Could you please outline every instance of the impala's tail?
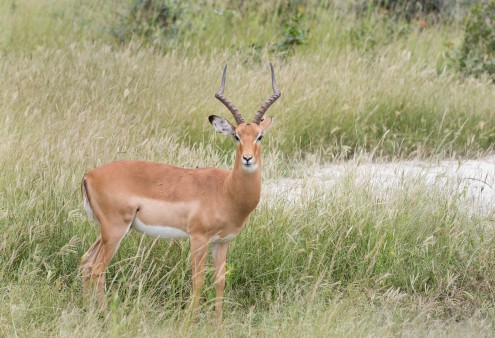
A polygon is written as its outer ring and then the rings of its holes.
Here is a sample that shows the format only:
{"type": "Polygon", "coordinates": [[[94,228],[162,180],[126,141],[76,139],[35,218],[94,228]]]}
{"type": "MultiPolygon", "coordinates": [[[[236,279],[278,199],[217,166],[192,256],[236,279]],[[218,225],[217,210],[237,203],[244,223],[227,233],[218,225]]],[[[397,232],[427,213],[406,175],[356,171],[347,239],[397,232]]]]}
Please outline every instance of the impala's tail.
{"type": "Polygon", "coordinates": [[[95,215],[91,206],[90,199],[87,188],[87,184],[86,177],[83,177],[82,184],[81,182],[81,187],[83,198],[83,204],[86,211],[88,215],[92,218],[98,223],[99,223],[95,215]]]}

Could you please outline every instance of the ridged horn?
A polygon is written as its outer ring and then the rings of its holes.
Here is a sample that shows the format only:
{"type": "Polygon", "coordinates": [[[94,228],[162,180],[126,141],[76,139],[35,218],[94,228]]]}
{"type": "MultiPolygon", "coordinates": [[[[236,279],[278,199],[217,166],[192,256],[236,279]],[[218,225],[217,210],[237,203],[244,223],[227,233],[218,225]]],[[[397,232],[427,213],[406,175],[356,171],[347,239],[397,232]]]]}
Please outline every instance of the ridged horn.
{"type": "Polygon", "coordinates": [[[216,92],[215,97],[225,105],[233,115],[237,125],[244,123],[244,119],[239,111],[223,94],[225,87],[225,81],[227,68],[226,64],[223,71],[221,86],[217,93],[216,92]]]}
{"type": "Polygon", "coordinates": [[[272,82],[272,86],[274,93],[261,107],[257,112],[254,117],[253,119],[253,123],[260,124],[262,120],[263,116],[268,109],[281,95],[280,91],[279,91],[276,83],[274,70],[272,64],[270,63],[272,82]]]}

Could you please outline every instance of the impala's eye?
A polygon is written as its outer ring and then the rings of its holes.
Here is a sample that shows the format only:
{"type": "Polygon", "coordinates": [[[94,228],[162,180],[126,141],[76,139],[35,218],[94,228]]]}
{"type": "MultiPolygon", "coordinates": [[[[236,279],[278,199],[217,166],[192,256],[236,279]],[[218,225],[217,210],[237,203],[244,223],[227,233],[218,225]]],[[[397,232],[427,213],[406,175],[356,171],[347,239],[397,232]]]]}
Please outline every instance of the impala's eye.
{"type": "Polygon", "coordinates": [[[238,135],[235,134],[234,137],[237,142],[240,142],[240,137],[239,139],[238,135]]]}
{"type": "Polygon", "coordinates": [[[263,137],[263,135],[260,135],[257,139],[257,141],[261,141],[263,137]]]}

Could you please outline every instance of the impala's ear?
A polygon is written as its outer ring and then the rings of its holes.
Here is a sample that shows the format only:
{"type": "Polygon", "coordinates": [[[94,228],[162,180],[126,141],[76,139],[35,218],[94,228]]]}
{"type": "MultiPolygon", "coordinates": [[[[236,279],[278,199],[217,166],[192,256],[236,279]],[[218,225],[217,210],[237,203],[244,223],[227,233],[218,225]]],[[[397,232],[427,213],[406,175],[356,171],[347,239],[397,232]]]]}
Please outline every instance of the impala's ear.
{"type": "Polygon", "coordinates": [[[225,119],[221,117],[219,117],[215,115],[211,115],[208,117],[209,121],[218,132],[223,134],[226,135],[234,136],[235,134],[235,127],[231,124],[225,119]]]}
{"type": "Polygon", "coordinates": [[[262,129],[264,134],[268,129],[269,129],[273,121],[273,116],[268,116],[261,121],[260,126],[262,129]]]}

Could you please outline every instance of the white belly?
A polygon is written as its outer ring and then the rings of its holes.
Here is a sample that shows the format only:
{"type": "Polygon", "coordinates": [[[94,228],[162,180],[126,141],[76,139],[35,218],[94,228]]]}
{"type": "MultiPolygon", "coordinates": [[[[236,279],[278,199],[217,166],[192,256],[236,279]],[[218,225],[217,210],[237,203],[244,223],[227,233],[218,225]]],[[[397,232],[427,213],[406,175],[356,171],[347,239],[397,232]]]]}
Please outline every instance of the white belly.
{"type": "Polygon", "coordinates": [[[217,236],[219,235],[214,236],[211,240],[212,243],[224,243],[228,242],[233,239],[236,235],[237,234],[228,234],[227,236],[223,237],[217,236]]]}
{"type": "Polygon", "coordinates": [[[139,232],[157,238],[167,239],[180,238],[184,238],[189,237],[189,234],[180,229],[173,227],[158,225],[147,225],[142,222],[136,217],[132,223],[132,227],[139,232]]]}

